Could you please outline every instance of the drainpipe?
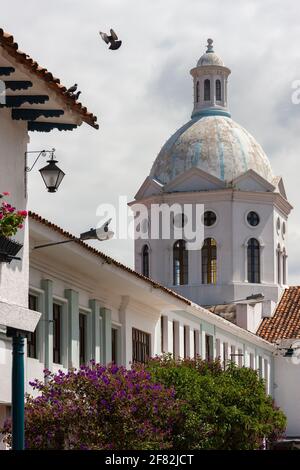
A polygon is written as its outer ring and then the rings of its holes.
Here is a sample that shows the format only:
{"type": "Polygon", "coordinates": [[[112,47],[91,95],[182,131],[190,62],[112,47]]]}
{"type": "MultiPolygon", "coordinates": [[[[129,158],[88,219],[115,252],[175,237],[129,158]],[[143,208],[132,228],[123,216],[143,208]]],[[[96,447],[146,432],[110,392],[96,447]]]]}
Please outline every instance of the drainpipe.
{"type": "Polygon", "coordinates": [[[7,336],[12,337],[12,344],[13,348],[12,353],[12,423],[12,450],[24,450],[25,439],[24,438],[25,434],[24,429],[25,422],[24,421],[24,332],[13,328],[7,328],[7,336]]]}

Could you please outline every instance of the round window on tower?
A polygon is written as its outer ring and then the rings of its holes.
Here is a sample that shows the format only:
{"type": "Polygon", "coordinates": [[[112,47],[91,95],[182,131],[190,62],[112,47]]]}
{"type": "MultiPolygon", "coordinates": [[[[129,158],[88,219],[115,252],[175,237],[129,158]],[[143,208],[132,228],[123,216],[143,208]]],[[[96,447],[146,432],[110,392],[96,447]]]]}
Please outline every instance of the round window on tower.
{"type": "Polygon", "coordinates": [[[252,227],[256,227],[259,224],[260,220],[259,215],[254,211],[250,211],[247,215],[247,221],[252,227]]]}
{"type": "Polygon", "coordinates": [[[204,214],[204,224],[206,227],[210,227],[214,225],[216,222],[217,218],[216,214],[212,211],[205,211],[204,214]]]}

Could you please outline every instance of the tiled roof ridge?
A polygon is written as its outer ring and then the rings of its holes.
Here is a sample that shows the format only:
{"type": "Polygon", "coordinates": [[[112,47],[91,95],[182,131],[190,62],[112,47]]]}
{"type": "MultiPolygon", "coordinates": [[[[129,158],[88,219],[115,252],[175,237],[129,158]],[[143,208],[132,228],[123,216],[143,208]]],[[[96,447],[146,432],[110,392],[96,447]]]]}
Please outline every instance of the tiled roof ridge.
{"type": "Polygon", "coordinates": [[[59,79],[53,76],[46,68],[42,67],[27,54],[19,50],[18,45],[15,41],[13,35],[6,32],[0,27],[0,43],[10,55],[25,66],[32,72],[45,81],[50,88],[62,96],[65,102],[72,108],[74,112],[78,113],[84,121],[98,130],[99,126],[96,122],[98,118],[88,111],[87,108],[82,105],[82,103],[76,101],[74,96],[67,92],[67,88],[61,84],[59,79]]]}
{"type": "Polygon", "coordinates": [[[300,338],[300,286],[290,286],[285,288],[278,304],[272,317],[263,319],[257,331],[257,335],[271,342],[281,339],[296,338],[300,338]]]}

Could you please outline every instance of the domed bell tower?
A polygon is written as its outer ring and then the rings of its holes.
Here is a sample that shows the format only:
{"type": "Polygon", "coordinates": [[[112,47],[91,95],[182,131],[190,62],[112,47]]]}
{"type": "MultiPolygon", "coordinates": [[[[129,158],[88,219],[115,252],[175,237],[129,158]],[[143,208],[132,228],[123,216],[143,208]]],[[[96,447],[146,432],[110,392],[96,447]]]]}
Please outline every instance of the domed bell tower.
{"type": "Polygon", "coordinates": [[[213,49],[213,39],[207,39],[207,50],[200,58],[197,64],[197,66],[190,71],[194,82],[194,110],[193,108],[192,118],[213,115],[221,115],[231,117],[227,107],[227,80],[231,70],[225,66],[223,62],[213,49]]]}
{"type": "Polygon", "coordinates": [[[269,159],[257,141],[250,133],[231,118],[227,105],[227,81],[230,71],[213,49],[213,41],[208,39],[207,49],[191,72],[194,85],[194,106],[191,120],[186,123],[169,138],[159,153],[150,172],[135,197],[135,202],[147,207],[148,218],[144,227],[153,228],[155,221],[151,211],[153,207],[167,206],[170,210],[176,203],[182,212],[169,218],[170,228],[185,225],[186,207],[202,205],[203,211],[202,221],[196,221],[197,233],[203,235],[199,248],[191,249],[188,245],[189,239],[185,232],[172,238],[152,236],[152,232],[141,238],[135,240],[135,269],[197,303],[204,306],[211,306],[214,312],[225,312],[227,303],[233,305],[232,311],[236,313],[236,322],[248,330],[255,331],[263,315],[272,315],[274,307],[288,283],[287,248],[287,229],[288,217],[292,207],[288,202],[282,178],[274,175],[269,159]],[[254,301],[262,298],[261,293],[264,299],[262,304],[254,301]]]}

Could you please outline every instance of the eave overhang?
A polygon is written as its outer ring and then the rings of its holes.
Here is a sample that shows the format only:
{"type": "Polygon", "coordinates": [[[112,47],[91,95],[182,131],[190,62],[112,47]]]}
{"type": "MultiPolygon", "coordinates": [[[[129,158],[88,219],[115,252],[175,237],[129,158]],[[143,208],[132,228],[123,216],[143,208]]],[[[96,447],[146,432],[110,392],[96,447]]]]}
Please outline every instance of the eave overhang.
{"type": "Polygon", "coordinates": [[[67,91],[66,87],[60,84],[60,80],[56,78],[46,69],[40,66],[28,55],[18,49],[18,45],[14,40],[13,36],[4,32],[0,27],[0,79],[5,89],[5,102],[0,103],[0,112],[2,108],[10,109],[12,120],[22,120],[27,122],[27,127],[29,131],[39,131],[48,132],[53,129],[64,130],[71,130],[85,122],[98,130],[97,118],[91,113],[67,91]]]}

